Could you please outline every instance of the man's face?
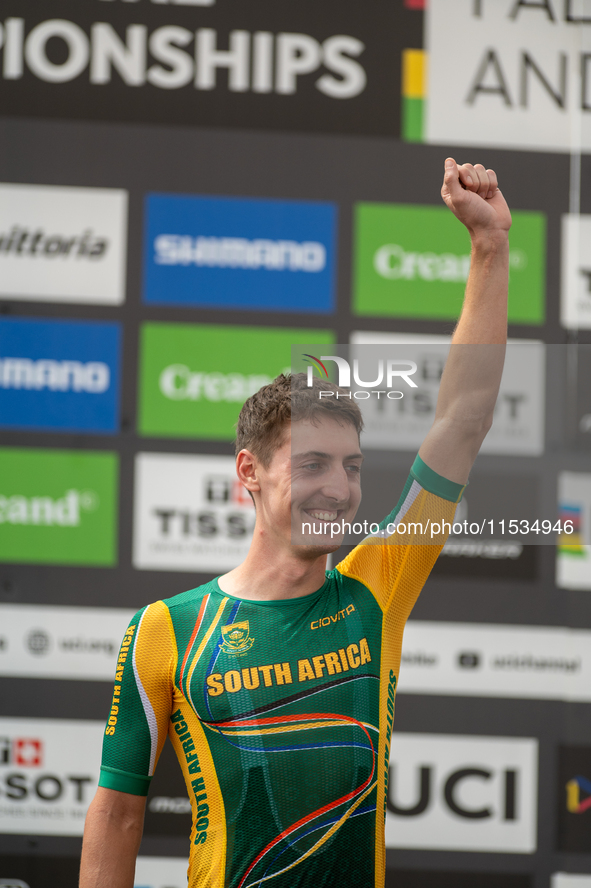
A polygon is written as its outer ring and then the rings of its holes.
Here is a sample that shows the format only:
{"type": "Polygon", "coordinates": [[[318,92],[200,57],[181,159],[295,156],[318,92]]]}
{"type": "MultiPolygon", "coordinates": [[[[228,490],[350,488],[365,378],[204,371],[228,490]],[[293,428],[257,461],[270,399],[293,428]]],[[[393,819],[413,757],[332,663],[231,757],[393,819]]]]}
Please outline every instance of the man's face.
{"type": "Polygon", "coordinates": [[[274,455],[270,465],[261,472],[261,501],[258,508],[270,533],[279,533],[283,540],[299,547],[305,546],[311,558],[339,549],[344,534],[335,527],[353,520],[361,500],[360,474],[362,459],[357,432],[351,424],[338,422],[329,418],[322,418],[314,422],[303,420],[293,423],[286,439],[274,455]]]}

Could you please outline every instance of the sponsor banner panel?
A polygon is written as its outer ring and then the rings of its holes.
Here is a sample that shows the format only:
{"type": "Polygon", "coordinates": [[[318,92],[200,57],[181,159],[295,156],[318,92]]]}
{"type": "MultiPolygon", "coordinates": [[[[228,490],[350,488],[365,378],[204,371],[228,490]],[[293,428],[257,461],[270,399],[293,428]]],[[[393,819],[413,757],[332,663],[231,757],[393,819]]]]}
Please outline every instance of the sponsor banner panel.
{"type": "Polygon", "coordinates": [[[7,318],[0,320],[0,426],[9,428],[50,429],[66,431],[115,432],[119,426],[119,403],[121,326],[115,323],[36,320],[7,318]]]}
{"type": "Polygon", "coordinates": [[[112,566],[117,562],[118,458],[115,453],[105,452],[38,449],[0,448],[0,562],[94,565],[99,566],[112,566]]]}
{"type": "Polygon", "coordinates": [[[542,627],[440,622],[410,620],[405,628],[398,693],[435,694],[461,696],[538,699],[591,702],[591,631],[558,627],[542,627]]]}
{"type": "Polygon", "coordinates": [[[234,457],[152,453],[139,453],[136,458],[134,516],[134,566],[141,569],[185,571],[224,571],[235,567],[246,557],[254,529],[255,513],[251,498],[236,476],[234,457]]]}
{"type": "Polygon", "coordinates": [[[36,678],[112,681],[121,640],[134,612],[127,609],[0,604],[0,675],[36,678]]]}
{"type": "Polygon", "coordinates": [[[575,444],[578,449],[591,452],[591,386],[588,385],[591,378],[591,344],[589,345],[578,345],[576,351],[577,366],[576,371],[576,394],[577,398],[576,413],[575,444]]]}
{"type": "Polygon", "coordinates": [[[557,825],[557,847],[559,851],[589,854],[589,837],[591,829],[591,746],[562,746],[559,750],[559,755],[556,794],[558,812],[557,825]]]}
{"type": "Polygon", "coordinates": [[[586,152],[591,151],[591,122],[589,118],[589,52],[591,44],[588,32],[589,12],[586,2],[517,2],[505,0],[489,3],[470,0],[430,0],[426,12],[425,44],[429,54],[426,123],[426,141],[433,143],[566,152],[580,148],[586,152]]]}
{"type": "MultiPolygon", "coordinates": [[[[127,245],[127,192],[121,189],[89,188],[19,184],[0,184],[0,299],[118,305],[124,301],[127,245]]],[[[6,66],[6,45],[4,55],[6,66]]]]}
{"type": "Polygon", "coordinates": [[[386,846],[392,848],[412,848],[511,853],[531,853],[536,850],[537,818],[538,743],[536,739],[399,733],[392,734],[386,817],[386,846]]]}
{"type": "Polygon", "coordinates": [[[40,6],[30,0],[4,0],[3,9],[5,35],[3,64],[0,70],[5,115],[148,122],[152,123],[374,134],[398,136],[400,113],[401,53],[408,39],[414,47],[422,44],[422,18],[399,2],[362,7],[356,0],[342,0],[337,9],[308,0],[286,5],[270,0],[248,1],[237,8],[230,0],[184,0],[176,2],[145,0],[130,7],[128,0],[83,4],[70,0],[52,0],[40,6]]]}
{"type": "MultiPolygon", "coordinates": [[[[353,310],[356,315],[454,320],[459,317],[470,265],[470,243],[468,234],[446,207],[367,203],[358,203],[355,209],[355,256],[353,310]]],[[[513,210],[510,252],[509,322],[541,325],[545,315],[545,271],[546,221],[543,213],[513,210]]]]}
{"type": "Polygon", "coordinates": [[[81,836],[88,805],[94,796],[98,782],[104,722],[48,719],[0,718],[0,832],[10,834],[81,836]]]}
{"type": "Polygon", "coordinates": [[[187,880],[188,859],[176,857],[147,857],[141,856],[137,858],[134,884],[134,888],[186,888],[187,880]]]}
{"type": "Polygon", "coordinates": [[[402,870],[386,868],[385,888],[472,888],[476,885],[480,888],[531,888],[531,878],[530,874],[511,873],[456,871],[411,870],[402,870]]]}
{"type": "MultiPolygon", "coordinates": [[[[490,474],[474,470],[460,503],[457,505],[450,535],[432,570],[432,576],[478,579],[499,579],[534,580],[538,577],[539,555],[534,534],[516,536],[508,533],[508,517],[513,515],[533,522],[539,515],[538,479],[531,475],[522,474],[516,475],[490,474]],[[500,533],[504,521],[505,535],[500,533]],[[470,529],[479,533],[471,536],[470,529]]],[[[391,512],[405,484],[413,459],[413,455],[408,454],[406,469],[392,466],[392,455],[369,451],[365,457],[362,472],[363,497],[355,521],[371,523],[382,519],[391,512]]],[[[554,545],[557,534],[549,534],[543,540],[549,545],[554,545]]],[[[537,542],[543,542],[539,533],[537,542]]]]}
{"type": "Polygon", "coordinates": [[[336,233],[336,205],[329,203],[155,194],[148,196],[144,252],[144,301],[151,304],[190,305],[210,307],[318,313],[330,313],[334,306],[334,288],[336,233]]]}
{"type": "MultiPolygon", "coordinates": [[[[359,360],[368,360],[367,346],[371,345],[374,367],[380,356],[385,360],[392,359],[392,346],[396,346],[396,358],[413,361],[418,370],[416,387],[399,399],[369,398],[360,402],[364,417],[363,447],[370,449],[417,451],[433,423],[440,380],[449,349],[449,338],[443,336],[381,333],[354,331],[351,335],[351,355],[359,354],[359,360]]],[[[490,454],[536,456],[544,452],[545,345],[540,342],[510,340],[492,427],[484,441],[480,452],[490,454]]],[[[369,360],[366,376],[370,376],[369,360]]]]}
{"type": "Polygon", "coordinates": [[[536,579],[538,561],[537,544],[553,544],[556,534],[511,536],[508,532],[510,515],[533,526],[540,518],[537,478],[521,474],[517,476],[475,474],[456,509],[452,530],[435,565],[435,575],[442,576],[470,577],[482,579],[501,578],[522,579],[536,579]],[[479,530],[484,527],[486,532],[474,536],[464,533],[471,528],[479,530]],[[506,529],[501,535],[500,528],[506,529]]]}
{"type": "Polygon", "coordinates": [[[591,215],[563,215],[562,221],[561,268],[561,322],[564,327],[571,329],[591,329],[591,215]]]}
{"type": "Polygon", "coordinates": [[[591,888],[591,875],[579,874],[556,873],[551,876],[551,888],[591,888]]]}
{"type": "Polygon", "coordinates": [[[570,520],[575,528],[574,533],[559,536],[556,563],[556,583],[560,588],[591,591],[591,473],[569,472],[560,472],[558,479],[559,512],[561,520],[570,520]]]}
{"type": "MultiPolygon", "coordinates": [[[[335,339],[329,331],[286,328],[271,328],[189,324],[145,323],[141,333],[139,429],[142,435],[203,439],[234,440],[235,424],[244,401],[282,372],[289,372],[292,343],[326,343],[335,339]]],[[[311,350],[304,345],[300,351],[311,350]]]]}

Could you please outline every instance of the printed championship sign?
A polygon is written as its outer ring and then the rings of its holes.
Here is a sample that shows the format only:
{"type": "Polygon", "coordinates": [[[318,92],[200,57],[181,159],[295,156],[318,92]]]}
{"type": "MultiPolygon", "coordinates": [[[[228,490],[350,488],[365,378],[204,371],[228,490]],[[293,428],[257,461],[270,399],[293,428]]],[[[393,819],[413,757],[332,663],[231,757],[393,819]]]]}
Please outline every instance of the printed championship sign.
{"type": "Polygon", "coordinates": [[[0,831],[6,834],[82,836],[87,809],[95,793],[98,782],[104,726],[104,722],[55,719],[0,718],[0,831]]]}
{"type": "Polygon", "coordinates": [[[112,566],[117,562],[118,459],[116,454],[107,452],[37,449],[0,448],[0,562],[112,566]]]}
{"type": "Polygon", "coordinates": [[[428,53],[428,80],[425,116],[425,141],[432,143],[565,152],[591,149],[591,60],[588,28],[591,18],[586,0],[541,0],[429,0],[426,10],[425,42],[428,53]]]}
{"type": "Polygon", "coordinates": [[[302,0],[297,4],[278,4],[273,0],[247,0],[238,6],[230,0],[184,0],[177,2],[146,0],[79,3],[74,0],[5,0],[2,7],[3,57],[0,67],[4,113],[10,115],[102,120],[190,126],[228,127],[399,135],[400,58],[405,38],[421,44],[422,18],[399,2],[365,6],[354,0],[341,0],[338,7],[302,0]]]}

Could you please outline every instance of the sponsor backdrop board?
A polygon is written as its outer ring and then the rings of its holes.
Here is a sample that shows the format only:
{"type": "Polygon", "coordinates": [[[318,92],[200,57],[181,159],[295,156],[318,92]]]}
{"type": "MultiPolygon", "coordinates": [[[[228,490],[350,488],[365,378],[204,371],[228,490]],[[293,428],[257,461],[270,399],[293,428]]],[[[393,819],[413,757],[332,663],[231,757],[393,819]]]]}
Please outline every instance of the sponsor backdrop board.
{"type": "Polygon", "coordinates": [[[151,195],[147,198],[144,255],[144,298],[146,303],[318,313],[328,313],[333,309],[336,223],[336,206],[326,203],[274,201],[166,195],[151,195]]]}
{"type": "Polygon", "coordinates": [[[576,531],[571,535],[562,535],[558,541],[556,564],[556,581],[558,586],[565,589],[591,590],[591,473],[561,472],[558,479],[559,511],[563,520],[571,520],[576,531]]]}
{"type": "Polygon", "coordinates": [[[572,214],[562,216],[561,271],[561,322],[567,329],[591,329],[591,215],[572,214]]]}
{"type": "Polygon", "coordinates": [[[174,571],[223,572],[237,566],[245,558],[251,541],[255,518],[254,506],[250,496],[235,475],[235,460],[230,456],[193,456],[186,454],[139,453],[136,460],[134,519],[134,549],[133,562],[136,568],[174,571]]]}
{"type": "Polygon", "coordinates": [[[20,300],[115,305],[124,302],[127,241],[127,192],[119,189],[70,187],[5,183],[0,185],[0,297],[20,300]]]}
{"type": "MultiPolygon", "coordinates": [[[[355,208],[354,289],[353,304],[354,312],[359,315],[419,319],[456,320],[460,312],[470,265],[470,240],[467,232],[444,206],[427,206],[360,203],[355,208]]],[[[543,214],[514,210],[511,234],[509,320],[515,323],[540,324],[544,321],[546,220],[543,214]]]]}
{"type": "Polygon", "coordinates": [[[551,888],[591,888],[591,875],[559,873],[555,873],[552,877],[551,884],[551,888]]]}
{"type": "MultiPolygon", "coordinates": [[[[402,399],[369,398],[362,402],[364,421],[363,445],[370,449],[403,450],[417,451],[433,423],[439,385],[449,348],[449,337],[427,334],[423,335],[353,331],[350,338],[352,355],[358,354],[360,361],[368,356],[368,345],[374,362],[391,356],[392,346],[396,346],[396,357],[401,360],[412,361],[417,365],[419,382],[411,392],[405,392],[402,399]]],[[[510,342],[505,357],[505,365],[492,426],[481,447],[482,454],[537,456],[544,452],[545,385],[545,345],[538,341],[510,342]]],[[[471,346],[458,346],[462,348],[475,348],[471,346]]]]}
{"type": "Polygon", "coordinates": [[[17,319],[1,319],[0,324],[0,426],[7,428],[25,428],[44,430],[99,432],[116,432],[119,425],[119,402],[121,331],[120,325],[115,323],[17,319]]]}
{"type": "Polygon", "coordinates": [[[501,852],[530,854],[536,850],[537,828],[538,742],[533,738],[487,737],[395,733],[392,738],[386,821],[386,844],[388,848],[406,848],[501,852]]]}
{"type": "Polygon", "coordinates": [[[13,605],[1,603],[0,608],[0,675],[44,679],[63,679],[112,681],[121,639],[134,613],[132,610],[107,608],[13,605]]]}
{"type": "Polygon", "coordinates": [[[505,625],[437,622],[410,620],[405,630],[402,654],[399,693],[440,694],[452,696],[497,697],[591,702],[591,631],[554,627],[512,626],[505,625]]]}
{"type": "Polygon", "coordinates": [[[0,718],[0,829],[7,834],[81,836],[88,806],[95,793],[98,782],[104,722],[58,719],[0,718]]]}
{"type": "Polygon", "coordinates": [[[115,565],[117,557],[117,491],[118,459],[115,453],[65,450],[0,448],[0,561],[44,564],[115,565]]]}
{"type": "MultiPolygon", "coordinates": [[[[0,887],[5,876],[35,888],[76,885],[82,818],[96,778],[113,661],[127,615],[144,604],[195,587],[238,562],[246,548],[255,513],[231,476],[233,427],[243,399],[290,364],[290,345],[318,357],[363,329],[370,352],[382,336],[405,334],[408,347],[425,344],[429,361],[419,360],[422,400],[409,395],[406,414],[368,413],[362,518],[391,510],[433,414],[441,363],[432,345],[449,341],[470,263],[468,238],[440,204],[441,168],[446,155],[494,167],[515,214],[510,247],[510,337],[527,343],[521,379],[504,388],[494,426],[456,515],[463,523],[577,512],[585,535],[591,405],[584,345],[564,363],[566,387],[553,372],[551,343],[591,343],[587,299],[589,192],[588,124],[591,101],[591,8],[586,0],[454,0],[277,4],[271,0],[87,0],[4,0],[0,24],[2,181],[0,188],[0,640],[1,776],[0,887]],[[59,722],[59,756],[47,731],[59,722]]],[[[545,888],[567,868],[590,874],[587,779],[591,710],[586,694],[591,606],[587,565],[571,537],[543,546],[453,534],[415,608],[404,645],[388,804],[387,886],[412,888],[545,888]]],[[[137,888],[183,886],[190,817],[180,771],[167,743],[150,791],[137,888]]]]}
{"type": "Polygon", "coordinates": [[[185,888],[187,880],[187,860],[183,858],[159,857],[150,857],[138,856],[135,873],[134,888],[185,888]]]}
{"type": "Polygon", "coordinates": [[[560,747],[558,754],[558,769],[556,791],[559,802],[558,809],[558,821],[557,846],[559,850],[571,853],[589,853],[589,833],[591,826],[591,748],[587,745],[583,746],[565,745],[560,747]]]}
{"type": "Polygon", "coordinates": [[[290,369],[290,348],[293,342],[317,343],[330,341],[332,334],[322,331],[282,328],[249,327],[247,336],[242,327],[214,325],[145,323],[141,331],[140,386],[138,426],[142,436],[188,438],[207,440],[234,440],[235,426],[243,402],[280,373],[290,369]]]}

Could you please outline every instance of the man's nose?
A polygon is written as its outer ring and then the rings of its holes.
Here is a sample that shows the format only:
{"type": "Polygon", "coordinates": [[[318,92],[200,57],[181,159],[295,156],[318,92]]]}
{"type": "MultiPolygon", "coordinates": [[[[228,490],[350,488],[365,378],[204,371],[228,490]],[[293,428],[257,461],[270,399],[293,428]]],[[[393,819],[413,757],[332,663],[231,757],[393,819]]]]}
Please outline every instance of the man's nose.
{"type": "Polygon", "coordinates": [[[341,503],[346,502],[349,498],[349,488],[348,477],[345,469],[341,467],[337,468],[335,466],[326,477],[323,487],[323,494],[329,498],[341,503]]]}

